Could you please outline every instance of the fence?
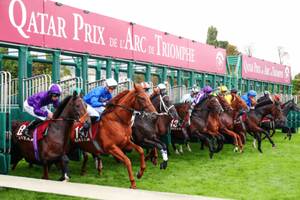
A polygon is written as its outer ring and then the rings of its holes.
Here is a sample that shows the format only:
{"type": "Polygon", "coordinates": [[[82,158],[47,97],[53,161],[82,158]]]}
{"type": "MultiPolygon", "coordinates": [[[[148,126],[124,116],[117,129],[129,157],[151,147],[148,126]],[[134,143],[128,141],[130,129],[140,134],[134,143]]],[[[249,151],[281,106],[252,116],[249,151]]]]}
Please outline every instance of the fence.
{"type": "Polygon", "coordinates": [[[74,90],[78,88],[83,89],[83,82],[81,77],[74,77],[76,78],[72,78],[61,81],[56,82],[61,86],[62,90],[61,99],[64,99],[66,96],[71,95],[74,90]]]}

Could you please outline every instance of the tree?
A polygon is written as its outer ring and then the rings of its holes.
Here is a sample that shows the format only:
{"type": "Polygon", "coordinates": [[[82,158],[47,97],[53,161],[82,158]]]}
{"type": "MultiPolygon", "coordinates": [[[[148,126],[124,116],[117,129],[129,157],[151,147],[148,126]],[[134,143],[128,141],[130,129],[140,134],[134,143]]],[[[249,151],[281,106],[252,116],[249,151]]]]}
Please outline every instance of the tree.
{"type": "Polygon", "coordinates": [[[293,95],[299,95],[300,93],[300,73],[298,73],[294,78],[292,81],[293,91],[292,90],[293,95]]]}
{"type": "Polygon", "coordinates": [[[211,26],[208,28],[207,37],[206,43],[210,45],[217,46],[218,46],[217,36],[218,32],[216,27],[212,26],[211,26]]]}
{"type": "Polygon", "coordinates": [[[228,55],[236,55],[240,54],[240,53],[237,48],[237,47],[231,44],[227,41],[218,41],[217,38],[218,31],[216,27],[212,26],[211,26],[208,28],[207,37],[206,43],[210,45],[212,45],[216,47],[220,47],[221,48],[226,49],[227,56],[228,55]]]}
{"type": "Polygon", "coordinates": [[[228,56],[233,55],[233,56],[237,55],[241,54],[240,53],[235,45],[229,44],[228,45],[226,51],[226,52],[228,56]]]}
{"type": "Polygon", "coordinates": [[[279,58],[279,62],[280,64],[284,64],[286,59],[290,58],[289,57],[289,53],[286,51],[284,51],[284,48],[280,46],[278,47],[277,48],[279,58]]]}

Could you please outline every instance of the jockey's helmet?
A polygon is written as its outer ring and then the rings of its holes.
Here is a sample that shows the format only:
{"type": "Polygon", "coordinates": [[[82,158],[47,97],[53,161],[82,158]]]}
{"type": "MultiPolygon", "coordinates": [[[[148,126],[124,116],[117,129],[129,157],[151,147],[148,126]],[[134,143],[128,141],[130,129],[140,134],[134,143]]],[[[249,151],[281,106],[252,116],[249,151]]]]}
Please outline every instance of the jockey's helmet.
{"type": "Polygon", "coordinates": [[[257,91],[252,90],[248,91],[248,95],[247,93],[248,96],[256,97],[257,93],[255,92],[257,91]]]}
{"type": "Polygon", "coordinates": [[[116,87],[118,83],[117,82],[116,80],[112,78],[108,78],[107,80],[106,78],[106,85],[109,87],[116,87]]]}
{"type": "Polygon", "coordinates": [[[49,94],[52,96],[57,95],[55,96],[60,96],[62,92],[62,89],[60,85],[56,84],[51,84],[49,88],[49,94]]]}

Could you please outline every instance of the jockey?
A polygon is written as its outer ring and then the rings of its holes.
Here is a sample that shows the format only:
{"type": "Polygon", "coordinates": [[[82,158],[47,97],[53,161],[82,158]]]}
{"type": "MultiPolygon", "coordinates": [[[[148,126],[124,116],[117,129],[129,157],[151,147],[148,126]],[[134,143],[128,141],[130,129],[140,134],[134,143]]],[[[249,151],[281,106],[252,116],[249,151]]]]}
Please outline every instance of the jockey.
{"type": "Polygon", "coordinates": [[[140,84],[147,94],[149,94],[150,88],[151,88],[150,84],[146,82],[143,82],[140,84]]]}
{"type": "Polygon", "coordinates": [[[209,86],[205,86],[197,95],[194,100],[191,107],[192,107],[192,110],[194,106],[201,103],[204,100],[212,93],[213,89],[209,86]]]}
{"type": "Polygon", "coordinates": [[[182,103],[193,103],[193,102],[199,91],[199,89],[195,86],[193,87],[192,88],[189,94],[186,94],[182,97],[181,102],[182,103]]]}
{"type": "Polygon", "coordinates": [[[158,84],[155,88],[154,86],[153,93],[150,97],[151,99],[157,95],[165,95],[166,93],[166,85],[163,83],[158,84]]]}
{"type": "Polygon", "coordinates": [[[254,108],[253,102],[255,102],[255,98],[257,94],[256,91],[252,90],[248,91],[248,93],[242,96],[242,99],[246,102],[247,106],[251,109],[255,109],[254,108]]]}
{"type": "Polygon", "coordinates": [[[220,95],[224,97],[225,97],[226,94],[228,90],[226,86],[220,86],[219,89],[219,91],[218,95],[220,95]]]}
{"type": "Polygon", "coordinates": [[[99,120],[101,115],[104,110],[107,103],[112,97],[112,93],[115,89],[117,86],[117,81],[112,78],[110,78],[106,80],[106,85],[104,88],[103,86],[97,87],[92,90],[87,94],[83,97],[83,99],[87,104],[87,111],[89,115],[91,118],[92,123],[93,123],[99,120]]]}
{"type": "Polygon", "coordinates": [[[61,95],[62,91],[61,87],[57,84],[51,84],[48,91],[46,91],[40,92],[29,97],[25,100],[23,105],[26,112],[32,116],[36,118],[36,119],[31,122],[24,130],[24,134],[28,137],[30,137],[28,133],[28,131],[43,121],[47,119],[52,119],[53,115],[53,113],[46,107],[50,104],[53,104],[53,108],[57,108],[59,104],[59,96],[61,95]]]}
{"type": "Polygon", "coordinates": [[[224,97],[228,104],[231,105],[232,101],[237,94],[238,93],[237,89],[234,88],[230,90],[230,94],[225,95],[224,97]]]}

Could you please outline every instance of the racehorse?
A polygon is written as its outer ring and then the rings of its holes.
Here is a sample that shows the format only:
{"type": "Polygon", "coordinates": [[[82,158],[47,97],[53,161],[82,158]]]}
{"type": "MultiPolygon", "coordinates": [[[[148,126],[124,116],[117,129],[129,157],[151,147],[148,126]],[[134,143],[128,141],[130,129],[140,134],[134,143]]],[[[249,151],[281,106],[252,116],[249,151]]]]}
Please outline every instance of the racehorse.
{"type": "MultiPolygon", "coordinates": [[[[32,164],[39,164],[43,165],[43,179],[48,179],[48,165],[52,163],[61,162],[62,170],[62,176],[60,180],[69,180],[68,169],[68,158],[66,154],[68,150],[69,136],[71,128],[76,121],[82,123],[87,120],[88,116],[86,109],[86,105],[80,97],[78,97],[76,92],[74,92],[73,96],[69,96],[64,99],[53,114],[53,119],[49,120],[49,124],[47,130],[46,129],[47,134],[40,140],[35,143],[36,137],[33,137],[33,142],[21,134],[23,133],[19,130],[23,123],[21,122],[14,121],[12,125],[12,158],[13,170],[19,161],[24,157],[26,161],[32,164]]],[[[29,132],[33,133],[33,130],[29,132]]]]}
{"type": "Polygon", "coordinates": [[[273,141],[270,137],[269,133],[260,127],[259,128],[260,123],[264,117],[270,114],[274,117],[275,120],[279,120],[282,123],[284,123],[285,119],[282,112],[281,106],[279,101],[271,100],[272,99],[267,99],[257,104],[256,103],[255,109],[251,109],[247,114],[247,118],[245,123],[247,130],[248,133],[254,137],[254,145],[256,139],[258,143],[258,149],[262,154],[261,145],[261,133],[263,133],[268,139],[274,148],[276,146],[275,145],[273,141]]]}
{"type": "Polygon", "coordinates": [[[233,151],[237,151],[239,149],[241,153],[243,150],[243,144],[239,134],[238,134],[232,130],[234,130],[234,115],[232,107],[230,106],[224,98],[223,96],[219,95],[217,95],[217,98],[224,110],[224,112],[220,113],[220,117],[221,123],[225,126],[221,128],[220,131],[223,134],[225,134],[233,138],[235,147],[233,151]]]}
{"type": "Polygon", "coordinates": [[[180,120],[171,124],[171,141],[173,149],[174,150],[176,154],[183,153],[182,144],[185,144],[187,147],[189,152],[190,151],[191,151],[188,141],[190,138],[190,132],[189,128],[190,122],[190,114],[189,110],[191,109],[191,104],[189,103],[179,103],[174,105],[180,118],[180,120]],[[176,144],[180,144],[179,148],[179,152],[178,149],[177,151],[176,144]]]}
{"type": "Polygon", "coordinates": [[[234,126],[234,131],[240,135],[243,145],[246,141],[246,129],[245,125],[243,121],[243,118],[241,114],[246,112],[248,109],[248,108],[247,104],[243,101],[241,97],[237,95],[234,95],[231,102],[231,106],[233,110],[233,114],[234,126]]]}
{"type": "Polygon", "coordinates": [[[190,126],[191,134],[197,136],[201,141],[205,141],[208,145],[210,153],[209,154],[210,158],[212,158],[213,154],[221,150],[223,146],[224,137],[220,134],[219,130],[221,126],[219,115],[223,110],[223,109],[217,98],[213,96],[210,96],[204,100],[199,104],[196,105],[192,112],[191,119],[191,124],[190,126]],[[217,147],[214,147],[214,143],[215,139],[217,142],[217,147]]]}
{"type": "Polygon", "coordinates": [[[134,149],[140,154],[140,169],[137,175],[137,178],[141,178],[146,167],[143,149],[131,141],[132,132],[131,128],[133,123],[133,117],[137,111],[156,112],[156,110],[153,106],[148,96],[140,85],[134,84],[134,90],[126,90],[120,93],[110,101],[101,116],[101,120],[92,126],[97,126],[95,137],[89,141],[78,142],[77,144],[82,150],[96,155],[105,154],[110,154],[122,162],[126,165],[131,184],[131,188],[136,188],[136,183],[133,175],[131,161],[122,150],[130,150],[134,149]]]}
{"type": "MultiPolygon", "coordinates": [[[[283,126],[278,123],[278,121],[275,122],[271,117],[267,116],[268,119],[269,117],[269,120],[261,122],[261,127],[267,131],[269,132],[270,136],[271,137],[275,134],[276,130],[276,128],[280,128],[285,129],[287,133],[286,137],[290,140],[292,135],[291,132],[291,128],[287,127],[288,126],[283,126]],[[270,135],[270,132],[272,129],[272,133],[270,135]]],[[[293,111],[300,112],[300,109],[295,102],[294,99],[292,99],[288,101],[281,105],[282,109],[282,112],[285,117],[287,117],[290,111],[293,111]]],[[[265,139],[265,138],[266,137],[262,138],[265,139]]]]}
{"type": "Polygon", "coordinates": [[[151,102],[158,112],[158,114],[151,115],[147,114],[138,115],[135,119],[133,130],[133,137],[134,143],[146,148],[151,149],[150,153],[146,156],[146,160],[150,158],[152,162],[155,166],[157,163],[157,157],[158,159],[157,149],[160,149],[164,161],[160,165],[160,169],[166,169],[167,165],[168,158],[167,151],[167,145],[158,138],[166,134],[169,128],[170,123],[173,119],[178,121],[179,117],[178,114],[168,95],[162,95],[158,94],[151,97],[151,102]]]}

